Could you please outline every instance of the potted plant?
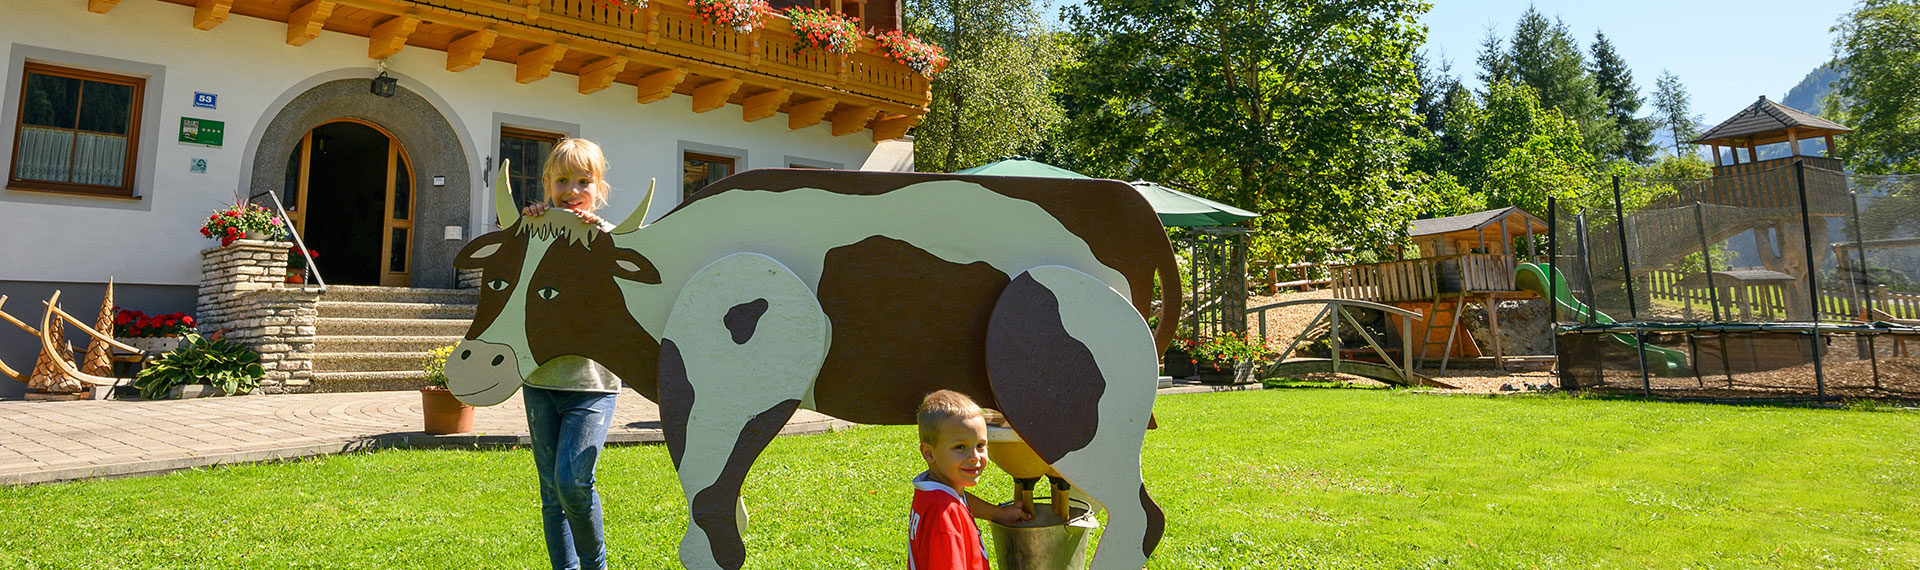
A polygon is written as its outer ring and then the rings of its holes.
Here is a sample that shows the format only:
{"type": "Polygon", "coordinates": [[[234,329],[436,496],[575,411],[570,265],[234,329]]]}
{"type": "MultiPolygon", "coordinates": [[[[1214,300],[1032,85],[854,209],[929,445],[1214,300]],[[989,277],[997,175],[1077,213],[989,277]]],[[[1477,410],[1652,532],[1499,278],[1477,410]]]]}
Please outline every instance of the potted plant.
{"type": "Polygon", "coordinates": [[[296,247],[289,248],[287,263],[288,270],[284,282],[290,284],[305,284],[308,268],[307,262],[309,258],[317,258],[319,254],[315,250],[296,247]]]}
{"type": "Polygon", "coordinates": [[[447,358],[455,348],[454,344],[430,350],[423,364],[428,386],[421,388],[424,431],[430,435],[441,435],[471,432],[475,413],[474,407],[461,402],[447,389],[444,371],[447,358]]]}
{"type": "Polygon", "coordinates": [[[137,375],[133,385],[144,399],[160,399],[245,394],[257,389],[265,374],[257,353],[248,347],[222,339],[210,339],[188,332],[181,347],[152,360],[137,375]]]}
{"type": "Polygon", "coordinates": [[[192,332],[196,320],[191,316],[181,313],[150,316],[141,311],[116,307],[113,330],[115,338],[123,343],[150,353],[164,353],[173,351],[180,345],[181,337],[192,332]]]}
{"type": "Polygon", "coordinates": [[[1251,381],[1252,371],[1274,352],[1263,339],[1252,333],[1239,334],[1218,334],[1191,344],[1189,350],[1200,379],[1207,382],[1229,383],[1251,381]]]}
{"type": "Polygon", "coordinates": [[[799,42],[801,49],[813,48],[832,53],[843,54],[851,53],[857,47],[861,34],[858,25],[858,19],[824,9],[806,8],[790,8],[785,12],[791,22],[793,35],[799,42]]]}
{"type": "Polygon", "coordinates": [[[204,223],[200,232],[204,237],[220,240],[223,247],[241,238],[254,239],[280,239],[284,234],[280,218],[271,211],[261,206],[250,204],[236,204],[212,213],[204,223]]]}
{"type": "Polygon", "coordinates": [[[1163,356],[1163,375],[1178,378],[1186,378],[1196,375],[1196,360],[1193,356],[1194,347],[1197,343],[1187,332],[1181,332],[1170,342],[1163,356]]]}
{"type": "Polygon", "coordinates": [[[912,35],[895,29],[875,36],[876,50],[878,54],[910,67],[925,76],[930,77],[942,71],[948,62],[940,47],[925,42],[912,35]]]}
{"type": "Polygon", "coordinates": [[[709,25],[728,27],[739,33],[751,33],[763,27],[765,16],[773,10],[765,0],[689,0],[688,4],[697,18],[709,25]]]}

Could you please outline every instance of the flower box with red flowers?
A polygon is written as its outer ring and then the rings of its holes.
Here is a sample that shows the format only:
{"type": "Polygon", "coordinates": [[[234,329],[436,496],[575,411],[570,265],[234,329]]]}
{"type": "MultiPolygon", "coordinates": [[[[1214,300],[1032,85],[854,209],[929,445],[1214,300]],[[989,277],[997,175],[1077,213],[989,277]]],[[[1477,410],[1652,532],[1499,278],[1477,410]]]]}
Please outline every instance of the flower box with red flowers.
{"type": "Polygon", "coordinates": [[[881,55],[911,68],[925,76],[931,77],[943,70],[948,61],[940,47],[925,42],[912,35],[896,30],[892,30],[875,36],[876,52],[881,55]]]}
{"type": "Polygon", "coordinates": [[[1169,358],[1176,351],[1186,354],[1195,376],[1204,381],[1215,381],[1220,382],[1250,380],[1239,378],[1241,370],[1260,366],[1277,354],[1268,341],[1255,333],[1233,334],[1223,333],[1199,339],[1183,336],[1176,337],[1168,351],[1169,358]]]}
{"type": "Polygon", "coordinates": [[[688,4],[696,18],[709,25],[728,27],[739,33],[750,33],[764,27],[765,17],[773,11],[770,5],[764,0],[689,0],[688,4]]]}
{"type": "Polygon", "coordinates": [[[238,204],[213,212],[203,224],[200,234],[210,239],[219,239],[223,247],[241,238],[265,239],[281,239],[284,231],[281,218],[270,210],[256,204],[238,204]]]}
{"type": "Polygon", "coordinates": [[[113,330],[114,337],[124,344],[153,353],[169,352],[177,347],[182,336],[193,331],[196,322],[193,317],[184,313],[175,313],[149,316],[142,311],[116,308],[113,330]]]}
{"type": "Polygon", "coordinates": [[[791,8],[785,12],[792,25],[792,33],[802,49],[810,48],[838,54],[851,53],[857,48],[861,35],[858,25],[858,19],[823,9],[791,8]]]}

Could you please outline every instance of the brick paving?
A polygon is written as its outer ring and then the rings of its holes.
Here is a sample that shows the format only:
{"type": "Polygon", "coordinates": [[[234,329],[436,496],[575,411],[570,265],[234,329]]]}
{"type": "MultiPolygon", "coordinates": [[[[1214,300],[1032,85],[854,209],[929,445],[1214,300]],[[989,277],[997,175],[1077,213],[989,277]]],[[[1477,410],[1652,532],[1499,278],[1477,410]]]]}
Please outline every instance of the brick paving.
{"type": "MultiPolygon", "coordinates": [[[[502,446],[527,444],[524,410],[519,395],[497,406],[478,408],[473,433],[431,437],[422,431],[421,398],[417,391],[393,391],[232,397],[153,401],[0,401],[0,486],[141,475],[191,468],[297,458],[381,447],[502,446]]],[[[609,442],[617,445],[662,441],[657,406],[629,388],[620,394],[609,442]]],[[[783,430],[782,435],[821,433],[853,424],[801,409],[783,430]]]]}
{"type": "MultiPolygon", "coordinates": [[[[0,401],[0,486],[144,475],[199,467],[300,458],[384,447],[508,446],[528,444],[523,405],[519,395],[497,406],[477,408],[473,433],[430,437],[422,431],[421,400],[418,391],[394,391],[230,397],[151,401],[92,400],[72,401],[0,401]]],[[[618,397],[614,425],[607,438],[612,445],[662,442],[657,406],[629,388],[618,397]]],[[[854,425],[812,411],[799,410],[781,435],[817,434],[854,425]]],[[[1215,386],[1182,380],[1160,390],[1160,395],[1258,389],[1261,385],[1215,386]]]]}

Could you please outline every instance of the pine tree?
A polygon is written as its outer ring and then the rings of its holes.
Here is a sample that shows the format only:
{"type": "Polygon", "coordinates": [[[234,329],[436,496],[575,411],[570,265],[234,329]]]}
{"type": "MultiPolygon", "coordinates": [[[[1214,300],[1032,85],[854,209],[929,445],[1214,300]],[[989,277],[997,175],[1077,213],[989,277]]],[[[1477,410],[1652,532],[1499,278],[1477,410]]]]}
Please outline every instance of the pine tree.
{"type": "Polygon", "coordinates": [[[1651,118],[1658,126],[1670,132],[1674,141],[1674,155],[1684,154],[1682,145],[1699,135],[1699,117],[1692,113],[1691,108],[1690,96],[1680,79],[1664,68],[1661,75],[1656,81],[1656,89],[1653,101],[1655,112],[1651,118]]]}
{"type": "Polygon", "coordinates": [[[1600,32],[1596,36],[1592,47],[1593,59],[1591,72],[1594,78],[1596,90],[1606,103],[1606,112],[1622,136],[1618,147],[1597,155],[1601,160],[1624,159],[1643,165],[1650,160],[1655,150],[1651,142],[1655,125],[1652,121],[1638,116],[1642,102],[1629,67],[1617,53],[1604,33],[1600,32]]]}
{"type": "MultiPolygon", "coordinates": [[[[1586,64],[1584,53],[1564,22],[1549,19],[1531,7],[1516,22],[1513,35],[1503,55],[1480,54],[1483,68],[1490,62],[1499,69],[1487,69],[1487,77],[1498,78],[1504,76],[1530,87],[1537,95],[1542,107],[1555,109],[1578,125],[1588,152],[1596,156],[1608,156],[1621,145],[1622,134],[1607,112],[1606,104],[1595,87],[1595,81],[1586,64]]],[[[1490,37],[1482,46],[1483,50],[1498,47],[1497,39],[1490,37]]]]}

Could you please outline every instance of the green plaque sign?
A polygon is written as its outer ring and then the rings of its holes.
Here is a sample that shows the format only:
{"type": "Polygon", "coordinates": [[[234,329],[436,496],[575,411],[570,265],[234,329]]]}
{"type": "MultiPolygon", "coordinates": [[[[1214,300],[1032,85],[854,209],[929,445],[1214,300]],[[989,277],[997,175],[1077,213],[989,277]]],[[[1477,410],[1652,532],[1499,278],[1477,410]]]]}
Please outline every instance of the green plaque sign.
{"type": "Polygon", "coordinates": [[[224,122],[206,119],[182,117],[180,125],[179,142],[183,143],[204,145],[218,147],[223,145],[224,122]]]}

